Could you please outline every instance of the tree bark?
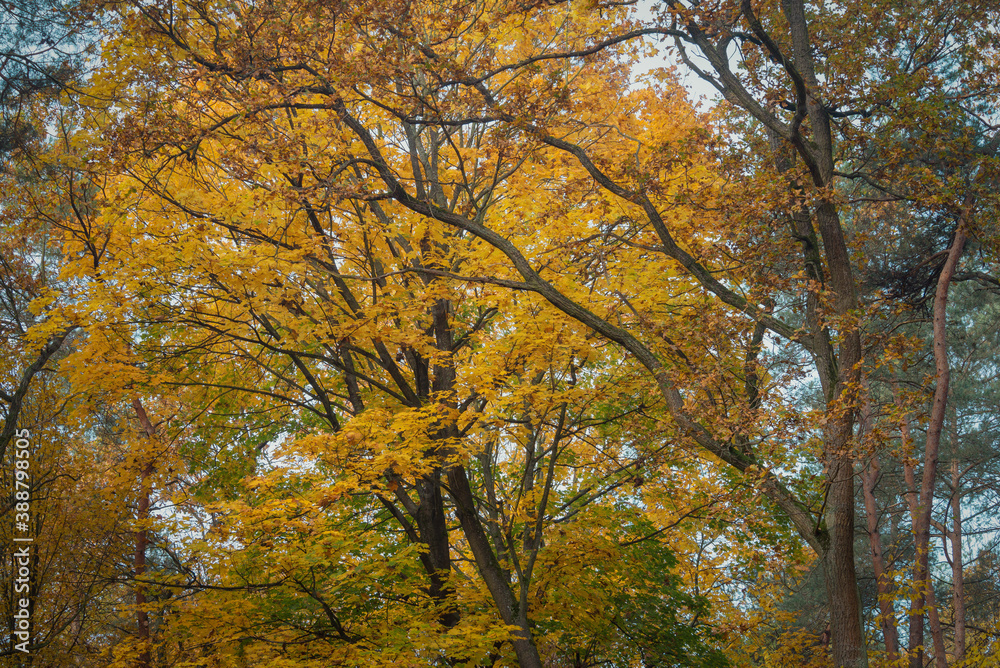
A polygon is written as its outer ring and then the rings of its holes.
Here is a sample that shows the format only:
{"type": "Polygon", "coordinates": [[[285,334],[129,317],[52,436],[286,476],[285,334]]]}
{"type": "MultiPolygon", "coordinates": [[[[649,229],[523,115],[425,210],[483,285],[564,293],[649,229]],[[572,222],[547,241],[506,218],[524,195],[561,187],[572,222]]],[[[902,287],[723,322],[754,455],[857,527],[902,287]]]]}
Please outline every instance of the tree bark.
{"type": "Polygon", "coordinates": [[[952,503],[953,523],[951,537],[953,588],[954,642],[955,661],[959,662],[964,659],[966,652],[966,614],[964,598],[964,561],[962,551],[962,519],[960,486],[961,480],[957,456],[952,462],[952,503]]]}
{"type": "MultiPolygon", "coordinates": [[[[966,199],[955,235],[938,279],[933,304],[933,347],[936,383],[925,445],[924,466],[916,512],[913,519],[915,540],[914,582],[918,584],[915,603],[918,610],[922,608],[930,593],[928,557],[931,520],[941,436],[947,407],[950,376],[947,342],[947,301],[950,284],[965,246],[967,223],[973,203],[971,193],[966,199]]],[[[933,634],[939,668],[948,665],[943,654],[943,640],[939,627],[933,634]]],[[[922,659],[918,652],[911,656],[911,668],[921,668],[922,659]]],[[[911,631],[911,649],[923,640],[911,631]]],[[[911,620],[911,625],[922,632],[922,623],[914,624],[911,620]]]]}
{"type": "Polygon", "coordinates": [[[510,584],[491,547],[488,536],[481,523],[476,510],[474,496],[464,466],[453,466],[448,472],[450,492],[455,504],[456,514],[473,556],[477,567],[493,599],[501,618],[505,624],[518,627],[513,644],[520,668],[542,668],[542,662],[532,636],[526,609],[517,606],[510,584]]]}
{"type": "Polygon", "coordinates": [[[880,621],[889,662],[896,662],[899,657],[898,631],[896,626],[895,611],[892,604],[893,583],[885,568],[882,539],[878,524],[878,510],[874,492],[880,473],[880,468],[877,454],[873,454],[868,467],[863,473],[863,491],[869,539],[877,588],[880,621]]]}
{"type": "Polygon", "coordinates": [[[416,484],[419,500],[416,510],[416,521],[421,541],[427,546],[428,574],[430,581],[429,596],[443,607],[439,620],[447,628],[455,627],[459,620],[459,614],[451,603],[451,593],[448,582],[451,572],[450,545],[441,484],[441,470],[436,468],[430,473],[417,480],[416,484]]]}
{"type": "MultiPolygon", "coordinates": [[[[908,653],[912,667],[918,661],[923,666],[925,626],[924,619],[925,612],[933,643],[935,647],[935,656],[945,657],[945,650],[938,612],[936,598],[928,573],[925,573],[925,579],[921,581],[914,579],[914,588],[924,593],[924,598],[914,596],[911,600],[909,618],[910,622],[909,645],[908,653]]],[[[904,476],[907,487],[906,497],[911,516],[911,524],[915,524],[920,506],[917,493],[916,477],[912,461],[903,460],[904,476]]],[[[903,424],[904,442],[910,442],[908,420],[904,419],[903,424]]],[[[939,668],[941,659],[936,659],[939,668]]]]}
{"type": "Polygon", "coordinates": [[[861,668],[867,666],[867,652],[861,620],[861,609],[856,577],[854,555],[854,515],[853,460],[848,456],[831,457],[830,465],[827,524],[830,535],[830,546],[823,559],[826,572],[826,588],[831,611],[831,641],[834,663],[839,668],[861,668]]]}

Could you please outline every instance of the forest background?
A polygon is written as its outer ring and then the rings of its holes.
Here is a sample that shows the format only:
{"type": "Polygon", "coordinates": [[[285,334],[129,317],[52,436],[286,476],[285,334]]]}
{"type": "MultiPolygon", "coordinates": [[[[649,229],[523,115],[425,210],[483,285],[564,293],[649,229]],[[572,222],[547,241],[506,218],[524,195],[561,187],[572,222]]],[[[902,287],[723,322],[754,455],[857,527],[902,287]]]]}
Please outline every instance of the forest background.
{"type": "Polygon", "coordinates": [[[670,0],[646,5],[610,0],[24,0],[3,2],[0,72],[0,282],[3,544],[32,535],[28,593],[16,592],[17,562],[3,559],[1,660],[10,666],[521,666],[994,666],[1000,638],[998,511],[1000,483],[1000,304],[997,148],[1000,144],[1000,5],[992,1],[670,0]],[[679,81],[695,75],[717,94],[714,105],[694,106],[679,81]],[[29,644],[13,632],[18,609],[30,610],[29,644]],[[31,507],[14,491],[28,485],[31,507]]]}

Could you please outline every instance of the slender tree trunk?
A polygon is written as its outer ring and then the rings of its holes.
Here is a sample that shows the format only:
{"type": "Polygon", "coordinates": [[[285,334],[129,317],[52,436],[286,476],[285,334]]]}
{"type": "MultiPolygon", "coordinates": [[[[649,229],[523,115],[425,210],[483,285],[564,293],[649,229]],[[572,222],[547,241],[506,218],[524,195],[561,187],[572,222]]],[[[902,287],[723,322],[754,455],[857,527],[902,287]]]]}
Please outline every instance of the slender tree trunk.
{"type": "Polygon", "coordinates": [[[928,614],[928,620],[935,653],[935,664],[937,668],[947,668],[948,664],[946,647],[945,647],[943,631],[940,621],[940,615],[938,606],[930,575],[928,575],[926,594],[927,598],[926,603],[928,614]]]}
{"type": "Polygon", "coordinates": [[[878,456],[873,453],[869,466],[863,473],[863,491],[869,539],[876,581],[880,614],[880,625],[882,629],[889,661],[894,662],[898,660],[899,654],[898,634],[896,625],[895,614],[891,598],[893,590],[893,583],[885,568],[882,540],[878,525],[878,511],[874,491],[880,472],[878,456]]]}
{"type": "Polygon", "coordinates": [[[952,488],[953,492],[952,501],[953,524],[951,536],[953,588],[954,640],[955,661],[959,662],[964,659],[966,651],[966,613],[964,599],[964,563],[962,551],[962,519],[960,486],[961,482],[957,458],[952,460],[952,488]]]}
{"type": "MultiPolygon", "coordinates": [[[[913,442],[908,415],[904,414],[900,420],[900,430],[904,455],[902,463],[906,488],[905,496],[911,519],[911,524],[915,524],[918,513],[919,504],[914,466],[915,459],[911,456],[913,442]]],[[[923,665],[924,614],[920,602],[916,596],[911,596],[909,618],[908,654],[911,668],[923,665]]],[[[897,405],[902,407],[902,401],[897,384],[893,381],[893,388],[897,405]]],[[[914,588],[926,586],[923,582],[914,580],[913,584],[914,588]]]]}
{"type": "MultiPolygon", "coordinates": [[[[947,345],[947,301],[950,284],[965,245],[967,220],[972,204],[971,200],[967,199],[954,239],[937,282],[933,308],[933,344],[936,383],[926,439],[924,465],[917,512],[914,518],[915,552],[914,583],[927,583],[927,588],[918,588],[915,604],[922,609],[925,599],[925,592],[930,593],[928,558],[931,519],[941,436],[947,407],[950,373],[947,345]]],[[[943,655],[943,639],[940,640],[941,649],[936,649],[938,668],[946,666],[946,659],[943,655]]],[[[939,644],[940,628],[934,634],[935,646],[939,644]]],[[[911,668],[922,668],[913,656],[911,668]]]]}
{"type": "Polygon", "coordinates": [[[542,668],[543,664],[532,636],[526,609],[517,605],[511,586],[491,547],[487,534],[480,521],[475,506],[475,499],[464,467],[456,466],[449,469],[448,476],[450,491],[455,504],[455,511],[479,571],[492,597],[503,622],[518,629],[512,642],[520,668],[542,668]]]}
{"type": "MultiPolygon", "coordinates": [[[[917,580],[914,574],[914,586],[923,596],[915,596],[911,599],[910,614],[909,654],[911,667],[918,663],[923,667],[924,641],[925,631],[928,626],[935,649],[935,661],[938,668],[947,665],[946,654],[937,606],[936,597],[928,571],[922,580],[917,580]],[[925,612],[927,617],[927,624],[925,628],[924,619],[925,612]]],[[[917,493],[916,476],[912,462],[904,462],[904,476],[907,487],[907,501],[911,516],[911,522],[915,524],[920,505],[917,493]]],[[[908,421],[904,420],[906,435],[903,440],[909,442],[909,432],[908,421]]]]}
{"type": "Polygon", "coordinates": [[[880,614],[880,625],[890,663],[899,659],[898,633],[894,608],[891,597],[894,588],[891,576],[886,572],[882,541],[879,525],[878,507],[874,492],[881,474],[879,458],[876,450],[879,444],[870,442],[873,429],[873,415],[870,388],[866,377],[862,375],[863,402],[859,423],[859,434],[864,443],[872,452],[867,467],[862,470],[862,488],[870,547],[876,581],[880,614]]]}
{"type": "MultiPolygon", "coordinates": [[[[908,654],[911,668],[923,666],[924,619],[923,600],[915,595],[911,595],[909,618],[908,654]]],[[[911,524],[915,524],[919,510],[919,505],[914,467],[912,461],[907,458],[903,462],[904,476],[906,487],[906,498],[911,518],[911,524]]],[[[905,445],[910,443],[909,420],[904,417],[902,424],[903,440],[905,445]]],[[[914,573],[913,588],[922,588],[927,586],[925,581],[916,580],[916,573],[914,573]]]]}

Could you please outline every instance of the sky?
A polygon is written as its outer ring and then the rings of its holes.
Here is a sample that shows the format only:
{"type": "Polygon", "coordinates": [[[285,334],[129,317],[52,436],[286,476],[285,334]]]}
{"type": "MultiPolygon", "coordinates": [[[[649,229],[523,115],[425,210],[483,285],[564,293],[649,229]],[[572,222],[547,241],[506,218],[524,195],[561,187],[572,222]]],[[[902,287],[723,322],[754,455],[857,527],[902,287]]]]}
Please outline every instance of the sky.
{"type": "MultiPolygon", "coordinates": [[[[682,83],[688,91],[692,101],[699,103],[702,109],[706,109],[714,104],[719,97],[718,92],[710,85],[688,69],[678,58],[662,50],[656,57],[643,59],[633,71],[635,77],[641,76],[654,68],[673,65],[677,65],[682,83]]],[[[636,15],[640,20],[649,21],[653,19],[653,9],[659,0],[639,0],[636,7],[636,15]]]]}

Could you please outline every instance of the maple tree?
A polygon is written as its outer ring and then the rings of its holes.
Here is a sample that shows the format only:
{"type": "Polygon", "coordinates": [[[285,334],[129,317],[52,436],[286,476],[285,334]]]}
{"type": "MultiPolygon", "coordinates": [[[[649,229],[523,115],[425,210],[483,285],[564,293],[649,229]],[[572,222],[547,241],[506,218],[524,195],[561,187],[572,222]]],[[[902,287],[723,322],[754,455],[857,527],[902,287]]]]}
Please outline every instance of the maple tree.
{"type": "Polygon", "coordinates": [[[644,17],[624,3],[417,2],[205,2],[93,3],[108,37],[66,154],[86,187],[87,211],[57,215],[67,310],[86,325],[86,338],[70,356],[74,386],[127,410],[132,401],[164,409],[158,427],[128,441],[134,465],[119,482],[136,500],[131,576],[133,637],[111,649],[120,663],[206,662],[214,651],[235,663],[465,664],[722,663],[721,642],[731,662],[814,662],[861,667],[869,662],[865,613],[877,606],[886,661],[923,665],[926,615],[937,665],[964,661],[960,481],[956,468],[949,511],[934,502],[949,404],[949,297],[957,280],[995,288],[995,101],[995,7],[971,6],[664,2],[644,17]],[[670,70],[635,81],[630,71],[659,44],[661,39],[729,102],[708,115],[691,108],[670,70]],[[829,628],[815,635],[781,605],[780,582],[810,569],[803,545],[817,553],[829,628]],[[954,611],[933,601],[932,529],[950,516],[954,611]],[[879,600],[866,604],[859,592],[855,508],[863,500],[879,600]],[[882,543],[879,504],[895,497],[913,540],[882,543]],[[925,294],[933,328],[915,322],[914,283],[925,294]],[[902,370],[919,351],[934,351],[915,379],[902,370]],[[909,596],[904,649],[897,628],[899,596],[909,596]],[[897,465],[906,485],[888,490],[880,472],[897,465]],[[909,578],[893,569],[884,553],[908,561],[909,578]],[[948,648],[940,619],[949,613],[956,627],[948,648]]]}
{"type": "MultiPolygon", "coordinates": [[[[50,160],[51,137],[29,132],[5,148],[0,178],[5,196],[0,218],[0,243],[3,249],[2,265],[3,388],[4,422],[0,454],[4,490],[2,540],[9,549],[3,572],[9,583],[0,602],[7,620],[28,611],[28,626],[6,636],[0,652],[8,663],[26,658],[56,665],[83,664],[104,652],[102,644],[116,635],[107,628],[105,614],[122,593],[116,583],[125,509],[109,490],[108,441],[101,436],[100,412],[91,411],[67,380],[65,359],[79,345],[82,332],[70,288],[59,276],[62,260],[59,224],[69,216],[88,216],[87,195],[73,188],[83,185],[71,164],[50,160]],[[30,576],[25,577],[20,568],[26,565],[30,576]]],[[[67,117],[51,98],[40,94],[20,101],[19,122],[35,127],[56,126],[67,117]]]]}
{"type": "MultiPolygon", "coordinates": [[[[401,555],[418,561],[424,573],[429,619],[466,639],[459,652],[483,653],[468,639],[477,635],[495,651],[510,641],[521,665],[542,665],[531,619],[566,613],[531,604],[534,569],[560,548],[557,540],[543,540],[549,525],[567,520],[663,460],[643,452],[597,451],[586,475],[563,479],[587,449],[587,396],[610,392],[614,378],[577,385],[595,362],[592,342],[535,302],[489,288],[475,289],[443,280],[457,269],[494,262],[474,240],[397,208],[362,199],[343,207],[311,182],[329,153],[314,150],[314,142],[328,142],[328,118],[301,108],[294,114],[254,115],[261,134],[203,137],[191,164],[164,174],[139,159],[103,191],[105,225],[68,227],[71,276],[91,281],[93,302],[117,318],[118,356],[140,362],[151,383],[184,388],[183,402],[208,415],[198,426],[256,429],[293,443],[291,451],[343,476],[329,488],[314,480],[311,504],[321,510],[346,497],[366,494],[396,521],[408,541],[425,547],[401,555]],[[502,636],[481,630],[482,611],[474,613],[457,590],[455,551],[472,561],[489,597],[487,606],[509,630],[502,636]],[[258,156],[233,152],[229,141],[260,140],[258,156]],[[522,323],[532,316],[546,322],[532,343],[522,323]],[[447,525],[452,514],[460,522],[461,539],[453,538],[447,525]],[[562,519],[551,511],[562,498],[562,519]],[[108,236],[94,242],[95,227],[108,236]]],[[[490,128],[448,133],[413,131],[407,157],[411,163],[423,161],[429,191],[453,210],[473,205],[489,182],[469,184],[458,163],[493,139],[490,128]]],[[[661,654],[698,647],[700,634],[673,621],[677,642],[617,629],[608,618],[592,632],[618,637],[615,650],[661,654]]],[[[378,641],[359,634],[325,612],[349,650],[399,645],[392,633],[378,641]]],[[[209,95],[197,106],[193,89],[169,113],[215,113],[217,101],[209,95]]],[[[297,579],[292,598],[309,597],[324,606],[326,584],[308,588],[297,579]]],[[[80,352],[78,360],[109,358],[106,339],[80,352]]],[[[301,502],[283,499],[278,514],[300,517],[301,502]]],[[[625,612],[639,588],[613,600],[625,612]]],[[[542,643],[555,644],[560,631],[540,633],[542,643]]],[[[449,651],[439,634],[424,641],[449,651]]],[[[545,580],[543,591],[555,591],[562,581],[545,580]]],[[[406,583],[400,601],[418,595],[406,583]]],[[[599,650],[590,642],[577,641],[585,653],[599,650]]],[[[310,631],[328,643],[329,629],[310,631]]],[[[389,615],[385,632],[399,628],[389,615]]],[[[252,445],[259,455],[267,438],[252,445]]],[[[660,583],[659,597],[673,590],[660,583]]]]}

